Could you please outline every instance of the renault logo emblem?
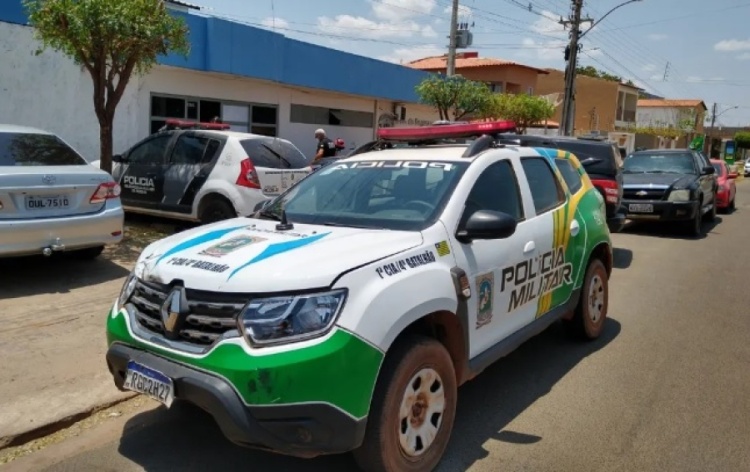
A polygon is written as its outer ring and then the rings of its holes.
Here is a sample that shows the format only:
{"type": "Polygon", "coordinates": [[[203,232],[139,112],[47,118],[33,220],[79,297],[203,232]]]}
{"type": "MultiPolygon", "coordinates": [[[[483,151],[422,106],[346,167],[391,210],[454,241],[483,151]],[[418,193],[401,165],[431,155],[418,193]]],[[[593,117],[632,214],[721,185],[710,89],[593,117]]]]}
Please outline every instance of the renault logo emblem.
{"type": "Polygon", "coordinates": [[[645,196],[649,193],[647,191],[643,190],[636,192],[636,195],[641,196],[645,196]]]}
{"type": "Polygon", "coordinates": [[[43,183],[47,184],[48,185],[53,185],[56,181],[56,176],[47,174],[49,175],[44,175],[42,178],[43,183]]]}
{"type": "Polygon", "coordinates": [[[161,309],[161,315],[166,335],[170,338],[175,338],[179,337],[179,329],[185,317],[188,313],[188,303],[186,298],[185,289],[182,287],[175,287],[168,295],[161,309]]]}

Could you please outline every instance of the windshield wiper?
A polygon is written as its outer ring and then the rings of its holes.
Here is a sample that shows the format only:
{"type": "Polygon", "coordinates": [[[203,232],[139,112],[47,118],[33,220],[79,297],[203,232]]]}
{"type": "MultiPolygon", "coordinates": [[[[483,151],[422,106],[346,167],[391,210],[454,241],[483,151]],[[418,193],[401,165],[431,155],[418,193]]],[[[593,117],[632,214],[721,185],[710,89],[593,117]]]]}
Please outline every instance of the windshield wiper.
{"type": "Polygon", "coordinates": [[[266,209],[263,209],[259,211],[258,215],[275,221],[280,221],[282,220],[281,216],[278,215],[270,210],[266,209]]]}

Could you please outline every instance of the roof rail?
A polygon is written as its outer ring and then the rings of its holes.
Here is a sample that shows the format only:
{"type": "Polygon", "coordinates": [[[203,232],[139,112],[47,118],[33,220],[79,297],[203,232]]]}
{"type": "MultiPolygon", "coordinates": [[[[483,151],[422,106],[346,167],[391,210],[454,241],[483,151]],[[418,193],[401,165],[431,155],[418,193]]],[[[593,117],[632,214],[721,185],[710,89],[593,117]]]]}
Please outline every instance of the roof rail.
{"type": "Polygon", "coordinates": [[[229,124],[223,123],[215,123],[213,122],[209,123],[192,121],[175,119],[167,119],[164,127],[160,130],[186,130],[190,129],[209,130],[218,130],[216,131],[228,130],[231,128],[229,124]]]}

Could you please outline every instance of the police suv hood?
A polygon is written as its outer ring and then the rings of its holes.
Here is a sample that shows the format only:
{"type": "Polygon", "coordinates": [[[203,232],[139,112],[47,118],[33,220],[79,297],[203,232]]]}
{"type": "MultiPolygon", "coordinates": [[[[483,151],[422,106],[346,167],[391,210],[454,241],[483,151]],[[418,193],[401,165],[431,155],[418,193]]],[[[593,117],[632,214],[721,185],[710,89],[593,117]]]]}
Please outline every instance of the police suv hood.
{"type": "Polygon", "coordinates": [[[290,231],[276,230],[277,221],[242,218],[236,218],[179,233],[154,243],[145,249],[136,264],[135,273],[140,279],[166,284],[180,279],[187,288],[212,291],[253,293],[269,293],[327,287],[342,273],[424,244],[421,232],[391,231],[297,224],[290,231]]]}
{"type": "Polygon", "coordinates": [[[623,175],[623,185],[649,187],[649,185],[674,187],[677,188],[683,188],[688,186],[697,179],[697,175],[676,173],[643,173],[627,174],[623,175]]]}

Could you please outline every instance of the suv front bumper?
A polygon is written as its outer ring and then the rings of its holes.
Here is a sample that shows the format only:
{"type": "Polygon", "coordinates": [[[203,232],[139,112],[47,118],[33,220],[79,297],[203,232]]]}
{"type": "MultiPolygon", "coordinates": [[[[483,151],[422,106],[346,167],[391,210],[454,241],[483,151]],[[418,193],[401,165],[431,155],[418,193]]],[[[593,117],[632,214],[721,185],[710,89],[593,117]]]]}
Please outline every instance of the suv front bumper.
{"type": "Polygon", "coordinates": [[[693,201],[689,202],[675,202],[661,201],[639,200],[623,200],[623,206],[627,212],[627,218],[631,220],[647,220],[670,221],[688,221],[696,217],[696,212],[700,211],[698,203],[693,201]],[[637,211],[631,210],[631,205],[650,205],[653,211],[637,211]]]}
{"type": "Polygon", "coordinates": [[[230,383],[222,377],[203,372],[145,351],[119,343],[113,343],[106,354],[108,367],[114,378],[115,385],[122,390],[127,364],[131,360],[159,371],[173,380],[175,399],[189,402],[208,412],[215,419],[226,438],[241,446],[273,451],[292,456],[307,458],[325,454],[335,454],[351,451],[361,444],[365,434],[366,419],[356,419],[328,403],[314,403],[252,406],[245,403],[230,383]]]}

